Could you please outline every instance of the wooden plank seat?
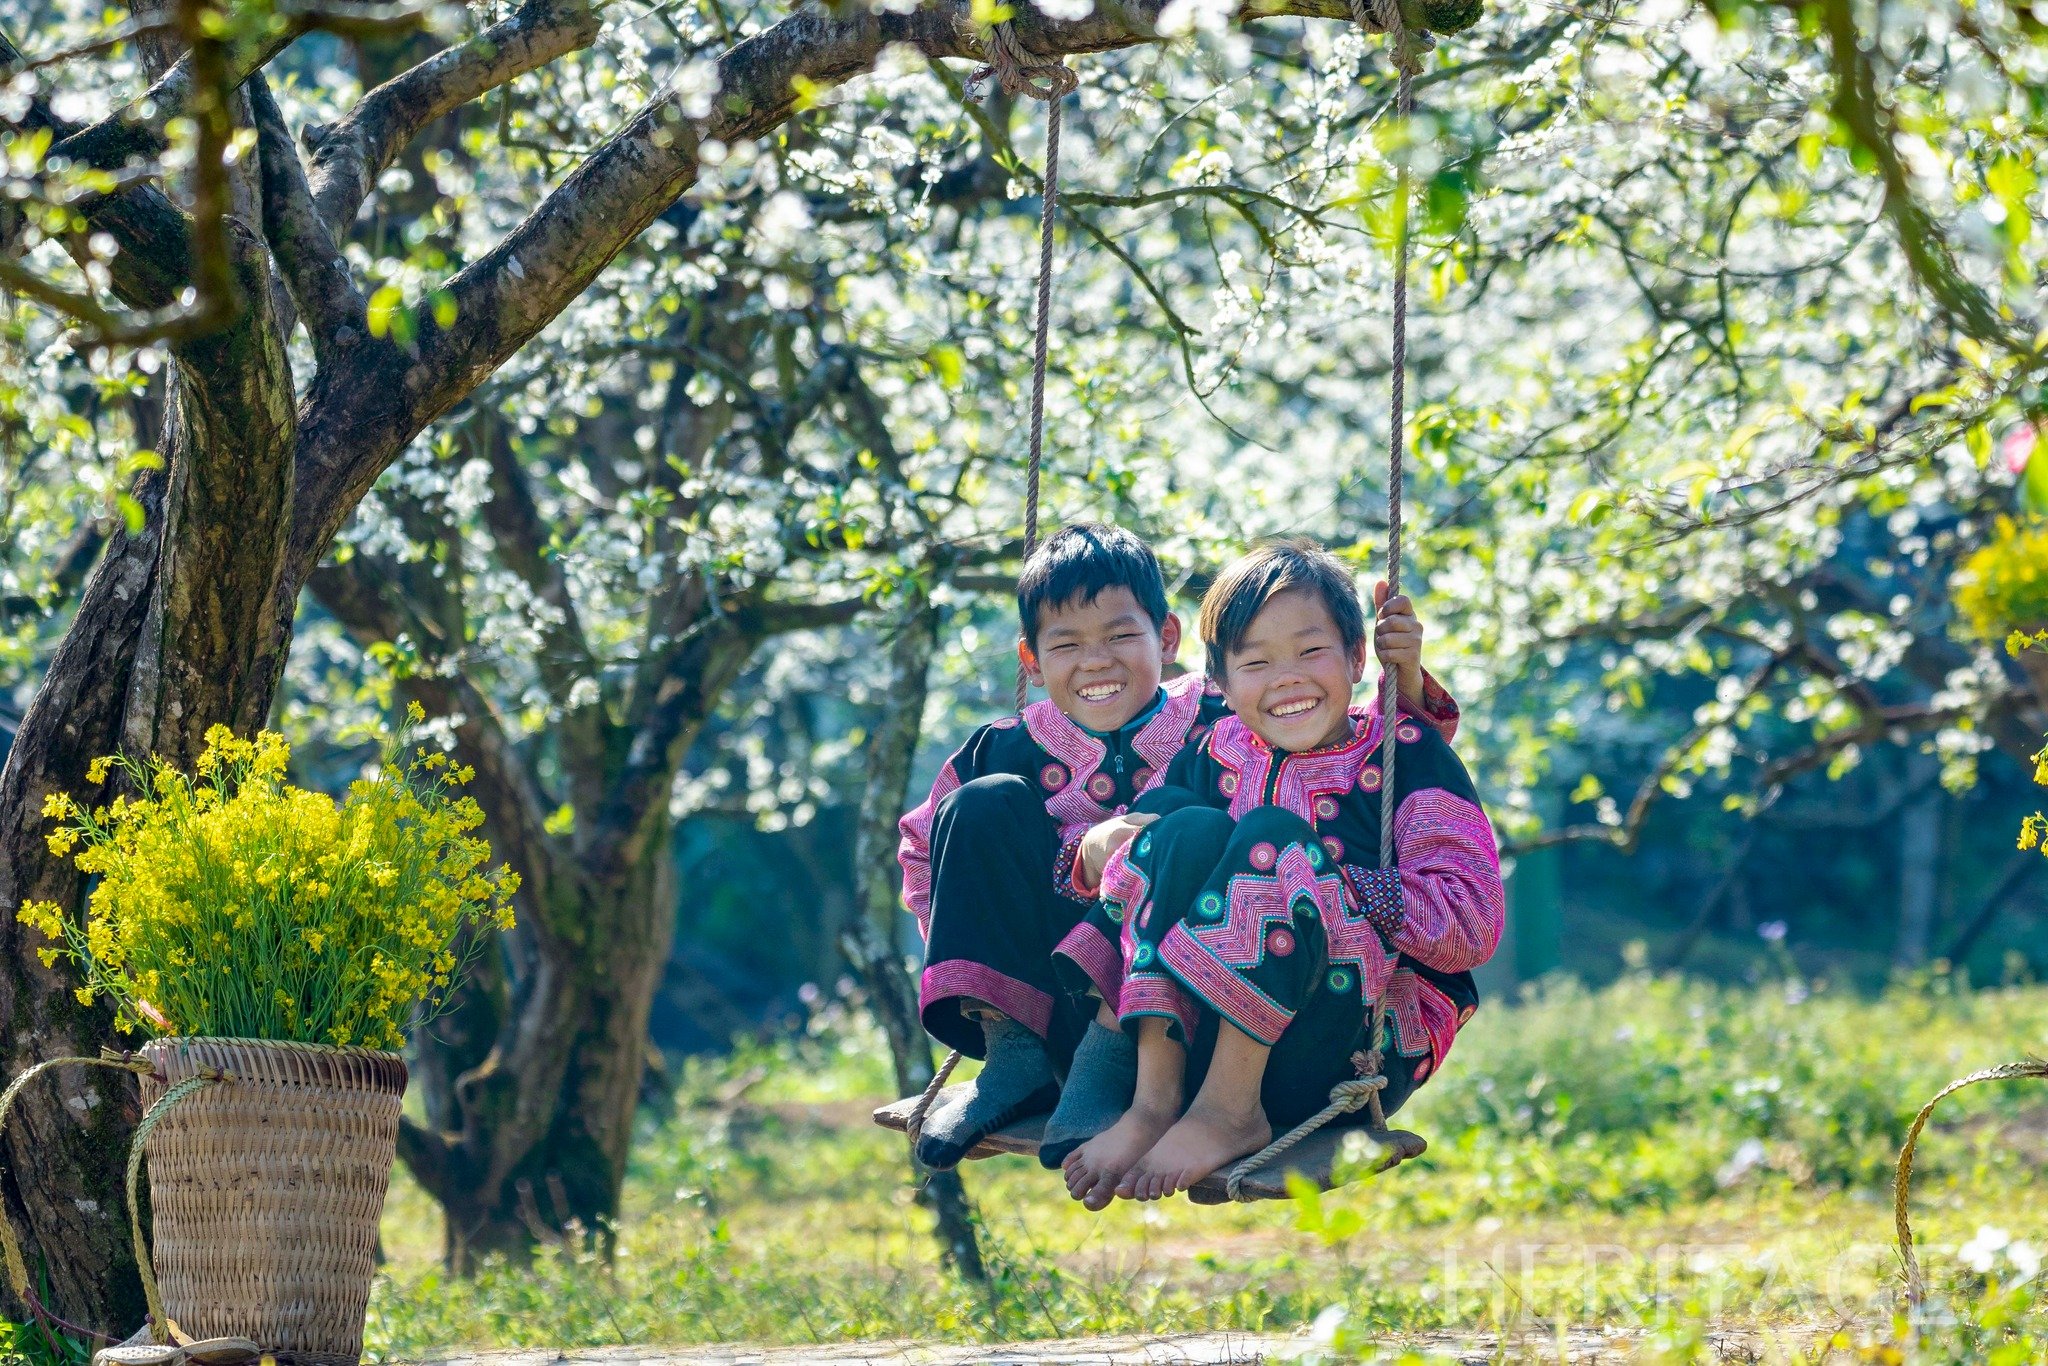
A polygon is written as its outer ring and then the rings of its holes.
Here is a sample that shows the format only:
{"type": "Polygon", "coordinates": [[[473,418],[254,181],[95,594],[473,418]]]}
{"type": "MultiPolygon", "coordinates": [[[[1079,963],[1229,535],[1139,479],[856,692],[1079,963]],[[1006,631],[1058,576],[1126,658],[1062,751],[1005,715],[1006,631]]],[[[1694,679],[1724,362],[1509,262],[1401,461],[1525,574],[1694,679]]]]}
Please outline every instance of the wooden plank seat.
{"type": "MultiPolygon", "coordinates": [[[[1373,1130],[1354,1126],[1324,1128],[1247,1178],[1243,1185],[1244,1194],[1259,1200],[1288,1198],[1286,1176],[1296,1171],[1325,1191],[1343,1183],[1335,1174],[1346,1139],[1355,1133],[1371,1145],[1347,1174],[1347,1179],[1366,1179],[1426,1152],[1427,1143],[1418,1135],[1403,1130],[1373,1130]]],[[[970,1160],[1005,1154],[1036,1156],[1047,1117],[1038,1114],[989,1135],[967,1155],[970,1160]]],[[[878,1108],[873,1117],[878,1126],[897,1131],[906,1131],[919,1097],[909,1097],[878,1108]]],[[[1223,1172],[1217,1172],[1188,1191],[1189,1199],[1198,1204],[1229,1204],[1223,1172]]]]}

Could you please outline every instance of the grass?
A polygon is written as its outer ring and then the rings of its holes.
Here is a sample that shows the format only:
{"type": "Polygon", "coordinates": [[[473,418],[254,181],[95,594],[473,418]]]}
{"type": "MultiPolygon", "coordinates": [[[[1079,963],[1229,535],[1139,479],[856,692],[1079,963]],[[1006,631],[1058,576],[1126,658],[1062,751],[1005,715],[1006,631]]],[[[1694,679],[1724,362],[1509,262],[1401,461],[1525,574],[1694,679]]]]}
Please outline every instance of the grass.
{"type": "Polygon", "coordinates": [[[1607,1334],[1648,1359],[2048,1361],[2048,1309],[2034,1301],[2034,1247],[2048,1241],[2048,1088],[2025,1082],[1977,1088],[1948,1103],[1922,1147],[1914,1214],[1936,1299],[1913,1322],[1900,1322],[1888,1193],[1893,1159],[1911,1113],[1951,1076],[2037,1051],[2048,1034],[2048,988],[1969,991],[1942,975],[1900,984],[1875,999],[1790,981],[1748,992],[1635,975],[1596,992],[1563,985],[1480,1015],[1401,1121],[1431,1139],[1427,1157],[1383,1179],[1292,1202],[1206,1210],[1177,1201],[1090,1214],[1069,1203],[1054,1176],[1021,1159],[996,1159],[967,1169],[992,1278],[972,1289],[938,1267],[929,1218],[911,1191],[901,1138],[870,1127],[865,1113],[890,1091],[880,1041],[846,1008],[823,1011],[806,1034],[689,1067],[669,1118],[648,1122],[637,1144],[612,1266],[572,1246],[457,1282],[440,1273],[437,1212],[400,1174],[384,1219],[389,1264],[372,1297],[371,1352],[405,1358],[445,1348],[715,1343],[806,1344],[877,1338],[967,1342],[1174,1332],[1296,1332],[1310,1355],[1359,1360],[1476,1337],[1501,1359],[1550,1359],[1607,1334]]]}

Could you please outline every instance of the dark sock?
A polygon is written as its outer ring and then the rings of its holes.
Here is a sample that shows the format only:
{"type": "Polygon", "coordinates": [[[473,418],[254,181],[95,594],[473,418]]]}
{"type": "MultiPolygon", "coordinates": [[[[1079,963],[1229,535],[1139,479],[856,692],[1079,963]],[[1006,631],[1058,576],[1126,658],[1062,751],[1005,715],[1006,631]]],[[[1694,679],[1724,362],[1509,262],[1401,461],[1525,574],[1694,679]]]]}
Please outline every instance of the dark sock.
{"type": "Polygon", "coordinates": [[[1048,1170],[1057,1170],[1073,1150],[1110,1127],[1128,1110],[1134,1094],[1137,1072],[1136,1043],[1123,1031],[1092,1020],[1074,1058],[1056,1108],[1048,1120],[1038,1159],[1048,1170]]]}
{"type": "Polygon", "coordinates": [[[1022,1025],[1002,1016],[982,1021],[987,1047],[985,1066],[972,1082],[945,1089],[927,1117],[916,1147],[917,1160],[934,1171],[955,1167],[982,1138],[1017,1119],[1051,1108],[1058,1088],[1043,1042],[1022,1025]]]}

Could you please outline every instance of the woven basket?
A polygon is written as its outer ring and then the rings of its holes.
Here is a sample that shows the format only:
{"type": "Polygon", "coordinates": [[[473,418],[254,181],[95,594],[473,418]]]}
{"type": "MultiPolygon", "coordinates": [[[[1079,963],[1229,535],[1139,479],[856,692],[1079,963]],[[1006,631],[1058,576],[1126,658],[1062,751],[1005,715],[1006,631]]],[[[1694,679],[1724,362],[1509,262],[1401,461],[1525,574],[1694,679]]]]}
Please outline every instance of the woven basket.
{"type": "Polygon", "coordinates": [[[359,1361],[382,1208],[392,1168],[406,1068],[399,1055],[368,1050],[232,1039],[165,1039],[141,1050],[158,1072],[141,1080],[144,1105],[154,1104],[172,1085],[211,1069],[232,1078],[178,1098],[144,1141],[153,1225],[151,1245],[165,1312],[190,1339],[240,1336],[307,1366],[354,1366],[359,1361]]]}

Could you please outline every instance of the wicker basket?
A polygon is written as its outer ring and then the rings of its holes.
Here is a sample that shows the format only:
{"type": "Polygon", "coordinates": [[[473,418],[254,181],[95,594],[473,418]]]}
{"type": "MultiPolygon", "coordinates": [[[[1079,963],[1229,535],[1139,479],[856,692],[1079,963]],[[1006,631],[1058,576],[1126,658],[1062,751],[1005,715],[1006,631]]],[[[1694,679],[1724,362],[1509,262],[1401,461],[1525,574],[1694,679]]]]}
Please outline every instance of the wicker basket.
{"type": "Polygon", "coordinates": [[[150,1243],[166,1314],[192,1339],[240,1336],[307,1366],[353,1366],[360,1360],[367,1298],[374,1270],[379,1222],[393,1162],[406,1067],[397,1054],[256,1040],[160,1039],[142,1050],[158,1071],[141,1082],[146,1107],[180,1081],[213,1070],[231,1079],[181,1096],[144,1141],[154,1226],[150,1243]]]}

